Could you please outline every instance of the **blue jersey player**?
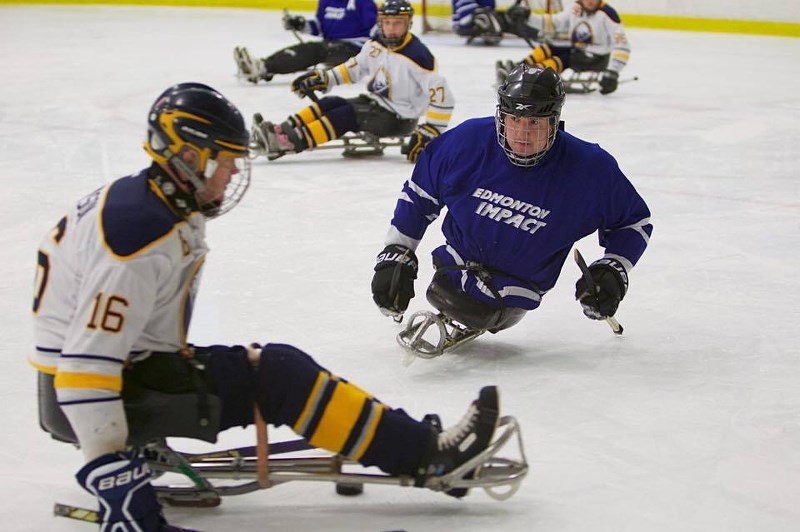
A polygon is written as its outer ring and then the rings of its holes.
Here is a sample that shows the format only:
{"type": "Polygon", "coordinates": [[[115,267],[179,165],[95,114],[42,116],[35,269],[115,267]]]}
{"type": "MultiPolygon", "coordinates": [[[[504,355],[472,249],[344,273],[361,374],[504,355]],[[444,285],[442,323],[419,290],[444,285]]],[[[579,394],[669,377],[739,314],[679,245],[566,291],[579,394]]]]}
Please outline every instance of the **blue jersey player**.
{"type": "Polygon", "coordinates": [[[596,144],[586,142],[562,130],[559,118],[565,98],[563,83],[554,70],[521,65],[515,68],[499,87],[496,116],[468,120],[433,141],[423,151],[399,197],[383,251],[378,256],[372,283],[373,300],[385,314],[399,316],[405,311],[413,295],[418,263],[414,253],[427,228],[446,206],[447,212],[441,227],[446,241],[432,252],[436,271],[427,292],[428,301],[441,312],[440,316],[476,330],[496,332],[516,324],[527,311],[538,308],[544,295],[553,287],[574,243],[596,231],[606,254],[588,267],[598,292],[591,294],[582,278],[575,289],[585,314],[594,320],[613,317],[628,288],[628,275],[647,247],[652,228],[649,209],[612,156],[596,144]]]}
{"type": "Polygon", "coordinates": [[[303,71],[318,64],[337,65],[357,54],[368,39],[375,26],[377,18],[377,7],[372,0],[320,0],[314,17],[307,19],[303,16],[286,14],[283,18],[284,29],[296,32],[301,32],[320,38],[320,40],[310,40],[286,47],[265,58],[253,58],[246,47],[235,47],[234,56],[239,74],[256,85],[260,80],[270,81],[277,74],[285,74],[303,71]]]}

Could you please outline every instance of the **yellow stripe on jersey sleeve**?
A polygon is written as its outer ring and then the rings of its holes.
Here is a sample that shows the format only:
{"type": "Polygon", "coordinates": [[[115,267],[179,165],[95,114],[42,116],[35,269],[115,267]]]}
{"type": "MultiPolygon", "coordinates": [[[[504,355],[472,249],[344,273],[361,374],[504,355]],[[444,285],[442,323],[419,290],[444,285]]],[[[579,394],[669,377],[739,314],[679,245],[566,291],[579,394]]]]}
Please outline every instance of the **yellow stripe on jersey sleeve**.
{"type": "Polygon", "coordinates": [[[112,376],[93,373],[59,372],[55,375],[54,386],[57,389],[73,388],[88,389],[101,389],[108,390],[119,393],[122,389],[122,379],[121,375],[112,376]]]}

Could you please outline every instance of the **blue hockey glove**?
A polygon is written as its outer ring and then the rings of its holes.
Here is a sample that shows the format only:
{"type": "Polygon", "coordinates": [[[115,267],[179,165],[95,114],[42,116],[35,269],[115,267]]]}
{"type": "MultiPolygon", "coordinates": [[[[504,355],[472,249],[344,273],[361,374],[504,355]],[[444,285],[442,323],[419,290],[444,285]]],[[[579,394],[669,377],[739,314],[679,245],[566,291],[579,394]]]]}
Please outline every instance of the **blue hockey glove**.
{"type": "Polygon", "coordinates": [[[161,508],[154,489],[150,482],[150,470],[144,461],[134,451],[105,454],[89,462],[76,474],[76,478],[82,487],[97,497],[99,504],[99,515],[101,528],[121,532],[177,530],[168,526],[161,512],[161,508]]]}
{"type": "Polygon", "coordinates": [[[584,314],[591,319],[600,320],[605,319],[614,315],[627,290],[628,284],[628,275],[622,264],[615,259],[603,258],[591,264],[588,269],[595,286],[595,294],[592,294],[585,278],[581,277],[577,282],[575,297],[582,304],[584,314]]]}
{"type": "Polygon", "coordinates": [[[283,16],[282,21],[284,29],[290,31],[305,31],[306,23],[305,17],[298,15],[291,15],[287,14],[283,16]]]}
{"type": "Polygon", "coordinates": [[[330,80],[328,71],[315,69],[300,76],[291,82],[291,90],[301,98],[307,96],[315,91],[324,92],[328,92],[330,80]]]}
{"type": "Polygon", "coordinates": [[[618,88],[618,83],[619,73],[609,70],[603,72],[599,81],[600,89],[600,93],[604,95],[609,94],[613,92],[618,88]]]}
{"type": "Polygon", "coordinates": [[[414,281],[417,277],[418,261],[413,251],[405,246],[397,245],[388,245],[377,257],[371,287],[374,301],[379,307],[383,314],[391,316],[401,315],[408,307],[410,299],[414,297],[414,281]]]}
{"type": "Polygon", "coordinates": [[[406,155],[407,159],[412,163],[416,161],[422,151],[428,143],[439,135],[439,131],[436,127],[429,124],[421,124],[411,134],[406,143],[401,149],[401,153],[406,155]]]}

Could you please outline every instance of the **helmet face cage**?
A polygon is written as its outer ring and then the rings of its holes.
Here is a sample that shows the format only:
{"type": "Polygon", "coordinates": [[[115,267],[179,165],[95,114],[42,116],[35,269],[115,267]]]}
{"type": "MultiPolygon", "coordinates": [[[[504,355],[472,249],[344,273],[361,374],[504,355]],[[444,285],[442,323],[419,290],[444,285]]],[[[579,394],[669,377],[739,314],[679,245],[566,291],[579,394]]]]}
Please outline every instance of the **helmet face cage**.
{"type": "Polygon", "coordinates": [[[560,78],[553,70],[530,67],[523,64],[513,69],[498,89],[498,103],[495,117],[497,140],[511,162],[518,166],[528,167],[537,164],[552,146],[557,134],[561,111],[565,98],[565,92],[560,78]],[[509,117],[514,118],[514,142],[541,147],[534,153],[515,151],[508,142],[507,123],[509,117]],[[548,127],[544,128],[538,119],[546,119],[548,127]]]}
{"type": "Polygon", "coordinates": [[[377,31],[382,41],[389,46],[398,46],[402,43],[411,29],[413,21],[414,9],[408,1],[404,0],[386,0],[378,9],[377,31]],[[388,17],[404,17],[407,19],[406,30],[401,36],[394,38],[387,38],[383,30],[383,20],[388,17]]]}
{"type": "Polygon", "coordinates": [[[199,211],[210,217],[217,216],[229,210],[238,203],[249,185],[250,175],[250,165],[246,157],[249,135],[240,112],[231,103],[215,90],[198,83],[184,83],[168,88],[156,101],[150,110],[148,133],[144,147],[153,160],[166,169],[170,177],[168,184],[160,181],[159,186],[173,206],[185,213],[199,211]],[[217,172],[219,157],[229,157],[234,159],[236,169],[221,199],[201,204],[198,198],[205,190],[207,181],[217,172]]]}
{"type": "Polygon", "coordinates": [[[511,162],[517,166],[528,167],[536,165],[552,146],[554,142],[558,128],[559,116],[537,117],[528,117],[514,114],[503,109],[498,105],[496,111],[495,119],[496,123],[497,140],[511,162]],[[523,118],[527,120],[517,127],[518,134],[524,134],[527,143],[544,146],[533,154],[519,153],[510,147],[506,133],[506,121],[509,116],[513,118],[523,118]],[[533,122],[538,119],[546,120],[548,124],[547,132],[543,132],[533,122]]]}

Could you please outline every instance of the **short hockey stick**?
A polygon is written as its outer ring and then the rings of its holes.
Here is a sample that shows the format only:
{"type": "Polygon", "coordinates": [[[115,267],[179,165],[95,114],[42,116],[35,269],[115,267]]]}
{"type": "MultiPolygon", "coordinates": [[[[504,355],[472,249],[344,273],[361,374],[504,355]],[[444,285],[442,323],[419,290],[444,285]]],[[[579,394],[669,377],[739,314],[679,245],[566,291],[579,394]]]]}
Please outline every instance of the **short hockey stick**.
{"type": "MultiPolygon", "coordinates": [[[[598,289],[592,277],[588,267],[583,257],[577,248],[574,249],[574,259],[581,271],[584,280],[590,293],[596,297],[598,289]]],[[[614,316],[610,316],[604,319],[609,325],[614,333],[617,335],[622,335],[624,329],[614,316]]]]}
{"type": "Polygon", "coordinates": [[[58,503],[55,503],[53,510],[55,516],[59,516],[86,522],[89,523],[99,523],[99,515],[97,511],[80,507],[58,503]]]}
{"type": "MultiPolygon", "coordinates": [[[[304,41],[299,35],[297,30],[292,29],[291,31],[300,43],[304,43],[304,41]]],[[[291,16],[289,14],[289,13],[288,9],[284,9],[283,12],[285,17],[291,16]]]]}

